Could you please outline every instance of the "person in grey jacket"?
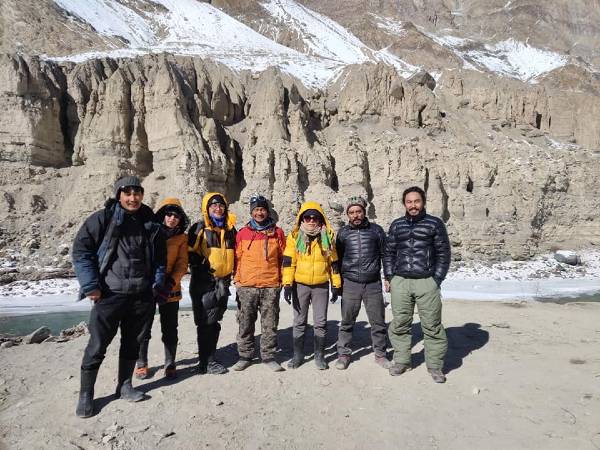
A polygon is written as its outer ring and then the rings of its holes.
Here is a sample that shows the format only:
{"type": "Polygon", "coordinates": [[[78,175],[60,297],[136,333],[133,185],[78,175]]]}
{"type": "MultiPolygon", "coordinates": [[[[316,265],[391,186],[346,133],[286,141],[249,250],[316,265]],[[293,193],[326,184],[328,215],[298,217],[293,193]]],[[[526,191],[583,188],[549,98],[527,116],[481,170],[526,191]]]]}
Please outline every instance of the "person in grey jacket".
{"type": "Polygon", "coordinates": [[[151,209],[142,203],[144,192],[138,177],[126,176],[115,182],[115,198],[107,201],[105,208],[89,216],[79,230],[73,243],[72,256],[75,272],[81,287],[79,299],[89,298],[93,304],[88,325],[90,336],[81,365],[81,385],[76,415],[83,418],[93,416],[94,384],[107,348],[120,326],[121,338],[116,396],[132,402],[142,400],[145,395],[132,387],[131,380],[139,350],[138,336],[149,314],[154,314],[155,306],[154,297],[169,295],[165,285],[166,245],[165,237],[151,209]]]}
{"type": "Polygon", "coordinates": [[[361,302],[364,303],[371,329],[372,344],[375,355],[375,362],[388,370],[391,364],[386,355],[386,339],[385,308],[382,290],[381,269],[381,263],[385,242],[385,232],[379,225],[370,222],[366,215],[367,202],[362,197],[351,197],[348,202],[346,209],[349,223],[340,229],[336,238],[336,248],[341,265],[342,287],[342,297],[341,306],[342,318],[339,330],[337,346],[338,358],[335,367],[344,371],[350,363],[352,351],[350,347],[355,322],[361,307],[361,302]]]}

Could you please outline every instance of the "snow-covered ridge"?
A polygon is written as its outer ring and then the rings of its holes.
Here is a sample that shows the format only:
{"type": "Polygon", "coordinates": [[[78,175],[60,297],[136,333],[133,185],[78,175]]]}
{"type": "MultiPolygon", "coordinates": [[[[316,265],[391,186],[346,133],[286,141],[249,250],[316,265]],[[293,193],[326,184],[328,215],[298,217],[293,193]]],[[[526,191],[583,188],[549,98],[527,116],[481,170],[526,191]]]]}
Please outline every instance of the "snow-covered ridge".
{"type": "Polygon", "coordinates": [[[259,33],[209,4],[193,0],[138,0],[134,2],[120,2],[116,0],[54,0],[56,4],[73,16],[93,27],[100,35],[120,37],[127,43],[127,48],[119,48],[106,52],[95,52],[50,59],[77,61],[103,56],[130,57],[148,53],[168,52],[183,55],[195,55],[212,59],[222,63],[235,70],[262,71],[271,66],[276,66],[299,79],[307,86],[320,87],[325,86],[345,67],[350,64],[384,61],[394,66],[406,77],[418,69],[384,51],[376,51],[369,48],[346,29],[327,17],[316,13],[291,0],[272,0],[262,5],[275,20],[296,31],[302,38],[306,48],[304,53],[279,44],[259,33]]]}

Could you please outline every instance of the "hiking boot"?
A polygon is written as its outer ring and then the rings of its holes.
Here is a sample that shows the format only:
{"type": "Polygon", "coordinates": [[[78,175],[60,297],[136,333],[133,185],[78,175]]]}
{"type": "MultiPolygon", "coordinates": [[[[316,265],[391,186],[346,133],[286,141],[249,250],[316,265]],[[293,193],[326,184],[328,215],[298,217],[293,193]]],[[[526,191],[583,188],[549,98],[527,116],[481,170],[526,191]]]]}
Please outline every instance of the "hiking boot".
{"type": "Polygon", "coordinates": [[[223,364],[211,357],[212,358],[209,358],[206,370],[206,373],[213,375],[217,375],[224,374],[228,372],[227,368],[224,367],[223,364]]]}
{"type": "Polygon", "coordinates": [[[164,373],[165,378],[170,379],[176,379],[177,377],[177,372],[175,367],[166,367],[164,373]]]}
{"type": "Polygon", "coordinates": [[[97,377],[98,369],[90,370],[82,370],[81,371],[79,400],[76,409],[76,415],[81,418],[90,418],[93,414],[93,408],[94,386],[97,377]]]}
{"type": "Polygon", "coordinates": [[[325,359],[325,338],[323,337],[315,336],[314,341],[314,358],[315,364],[319,370],[324,370],[328,369],[328,365],[325,359]]]}
{"type": "Polygon", "coordinates": [[[293,357],[288,363],[288,369],[295,369],[299,367],[303,364],[304,360],[304,336],[300,337],[293,337],[293,350],[294,352],[293,357]]]}
{"type": "Polygon", "coordinates": [[[411,368],[409,365],[400,363],[394,362],[392,366],[389,368],[389,372],[391,376],[397,376],[401,375],[406,372],[411,370],[411,368]]]}
{"type": "Polygon", "coordinates": [[[446,378],[441,369],[428,369],[428,371],[432,378],[435,383],[444,383],[446,382],[446,378]]]}
{"type": "Polygon", "coordinates": [[[116,389],[115,395],[119,398],[132,402],[137,402],[144,399],[144,393],[133,388],[132,383],[132,377],[136,361],[132,360],[119,359],[118,378],[118,383],[116,389]]]}
{"type": "Polygon", "coordinates": [[[144,366],[146,367],[137,367],[135,370],[134,374],[137,379],[142,380],[150,378],[148,367],[144,366]]]}
{"type": "Polygon", "coordinates": [[[249,367],[252,363],[250,359],[240,357],[236,364],[231,368],[235,371],[242,371],[249,367]]]}
{"type": "Polygon", "coordinates": [[[351,358],[347,355],[340,355],[337,360],[335,364],[335,368],[339,370],[346,370],[350,363],[351,358]]]}
{"type": "Polygon", "coordinates": [[[207,371],[208,361],[204,360],[200,360],[198,364],[197,369],[198,374],[202,375],[207,374],[207,371]]]}
{"type": "Polygon", "coordinates": [[[376,355],[375,358],[375,362],[380,366],[385,369],[390,369],[393,365],[392,361],[389,360],[385,355],[381,356],[376,355]]]}
{"type": "Polygon", "coordinates": [[[280,372],[285,370],[278,362],[273,359],[267,359],[263,360],[263,362],[264,366],[265,365],[274,372],[280,372]]]}

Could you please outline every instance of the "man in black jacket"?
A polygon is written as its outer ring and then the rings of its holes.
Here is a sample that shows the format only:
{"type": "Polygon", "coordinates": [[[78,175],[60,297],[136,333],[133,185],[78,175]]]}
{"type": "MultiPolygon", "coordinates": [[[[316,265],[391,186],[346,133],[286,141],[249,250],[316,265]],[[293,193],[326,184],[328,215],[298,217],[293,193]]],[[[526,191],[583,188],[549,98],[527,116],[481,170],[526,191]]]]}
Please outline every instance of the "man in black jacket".
{"type": "Polygon", "coordinates": [[[115,185],[115,198],[107,201],[105,208],[92,214],[79,229],[73,244],[72,254],[74,269],[81,287],[80,299],[87,297],[93,302],[89,323],[90,338],[84,354],[81,366],[81,386],[76,415],[80,417],[89,417],[93,415],[93,404],[94,386],[99,368],[104,358],[106,350],[120,326],[121,340],[116,396],[132,402],[143,400],[144,394],[132,388],[131,379],[139,350],[138,335],[149,314],[154,314],[154,295],[168,295],[169,290],[165,285],[166,241],[151,209],[142,203],[143,189],[138,178],[129,176],[117,181],[115,185]]]}
{"type": "MultiPolygon", "coordinates": [[[[354,325],[363,301],[371,328],[372,343],[376,363],[387,370],[392,364],[386,357],[386,338],[385,311],[380,271],[381,267],[381,260],[385,243],[385,232],[379,225],[370,222],[366,216],[366,201],[360,197],[351,197],[345,210],[350,222],[339,230],[336,240],[336,248],[341,265],[341,274],[343,278],[342,289],[342,319],[339,331],[337,347],[338,357],[335,367],[344,371],[350,363],[352,351],[350,347],[354,325]]],[[[333,296],[332,302],[336,300],[333,296]]]]}
{"type": "Polygon", "coordinates": [[[426,198],[424,191],[416,186],[405,190],[403,194],[403,203],[406,209],[406,214],[392,222],[389,231],[383,259],[386,290],[391,289],[391,297],[393,320],[389,328],[390,340],[394,348],[394,364],[390,369],[390,375],[400,375],[411,368],[411,330],[415,304],[417,305],[424,337],[425,361],[429,372],[436,383],[443,383],[446,379],[442,371],[444,359],[447,349],[447,337],[441,322],[442,306],[440,292],[440,287],[448,272],[450,261],[450,246],[445,225],[439,218],[426,214],[425,208],[426,198]]]}

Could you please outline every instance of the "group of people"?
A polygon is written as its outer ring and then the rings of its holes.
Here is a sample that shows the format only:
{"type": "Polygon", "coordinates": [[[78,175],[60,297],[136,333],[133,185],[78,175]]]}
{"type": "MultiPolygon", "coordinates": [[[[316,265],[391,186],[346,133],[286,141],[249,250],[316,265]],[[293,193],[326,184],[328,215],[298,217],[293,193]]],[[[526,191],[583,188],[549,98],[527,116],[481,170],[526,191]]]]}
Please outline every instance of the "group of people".
{"type": "Polygon", "coordinates": [[[328,305],[341,298],[342,319],[339,327],[336,368],[345,371],[351,362],[353,329],[363,302],[370,325],[375,362],[395,377],[411,369],[411,332],[415,303],[418,309],[424,337],[426,367],[435,383],[444,383],[443,363],[447,348],[447,338],[442,324],[440,288],[450,265],[450,246],[444,222],[425,212],[426,194],[420,187],[407,188],[401,196],[407,213],[392,222],[388,233],[367,218],[367,202],[361,197],[350,197],[346,207],[348,222],[335,234],[319,202],[307,201],[300,207],[291,232],[286,236],[274,220],[268,200],[256,193],[249,200],[250,219],[239,231],[224,194],[214,192],[203,195],[200,220],[189,227],[189,220],[178,198],[166,198],[154,213],[143,201],[144,190],[138,177],[126,176],[116,181],[113,198],[84,222],[77,234],[72,249],[73,264],[80,284],[80,299],[89,298],[93,303],[88,326],[90,336],[81,365],[81,385],[76,415],[83,418],[93,416],[94,384],[107,348],[119,328],[121,332],[116,396],[132,402],[144,399],[144,394],[132,387],[132,377],[148,378],[148,348],[154,316],[158,305],[165,357],[164,377],[175,378],[178,335],[178,314],[182,277],[189,271],[191,275],[189,288],[198,343],[198,373],[223,374],[228,370],[215,356],[221,328],[220,322],[226,310],[232,281],[236,289],[238,331],[237,338],[238,360],[231,369],[241,371],[252,365],[255,351],[255,326],[259,313],[261,324],[260,354],[261,362],[274,371],[285,370],[276,359],[281,292],[285,301],[293,307],[293,356],[288,363],[288,369],[296,369],[305,362],[305,334],[309,310],[312,304],[314,336],[314,363],[320,371],[328,368],[325,353],[328,305]],[[386,333],[384,291],[391,293],[393,319],[386,333]],[[387,358],[386,334],[394,348],[393,362],[387,358]]]}

